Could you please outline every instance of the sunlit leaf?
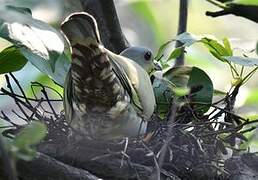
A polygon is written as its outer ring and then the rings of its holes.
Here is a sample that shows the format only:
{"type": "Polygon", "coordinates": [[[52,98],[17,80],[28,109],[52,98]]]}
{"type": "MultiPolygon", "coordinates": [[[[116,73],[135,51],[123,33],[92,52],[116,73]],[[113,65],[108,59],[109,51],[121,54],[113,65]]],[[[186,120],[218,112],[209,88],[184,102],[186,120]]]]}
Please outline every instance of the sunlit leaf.
{"type": "Polygon", "coordinates": [[[184,44],[184,46],[190,46],[195,43],[201,40],[201,37],[197,36],[193,34],[191,34],[187,32],[186,32],[184,33],[183,33],[177,36],[176,39],[177,40],[184,44]]]}
{"type": "Polygon", "coordinates": [[[206,38],[202,38],[201,42],[213,53],[218,55],[219,56],[230,56],[230,52],[228,52],[226,48],[221,44],[217,41],[213,39],[208,38],[204,37],[206,38]]]}
{"type": "Polygon", "coordinates": [[[17,71],[23,68],[27,62],[27,59],[22,55],[18,49],[13,46],[9,47],[0,52],[0,74],[2,74],[17,71]]]}
{"type": "Polygon", "coordinates": [[[229,56],[232,56],[233,54],[233,53],[229,40],[226,38],[224,38],[223,41],[224,46],[227,51],[229,56]]]}
{"type": "Polygon", "coordinates": [[[239,65],[252,67],[253,66],[257,66],[258,64],[258,58],[252,58],[237,56],[227,56],[222,58],[225,58],[227,61],[232,62],[239,65]]]}
{"type": "Polygon", "coordinates": [[[9,8],[0,7],[0,27],[1,25],[0,33],[0,37],[1,37],[11,42],[18,47],[21,53],[35,66],[42,72],[47,74],[53,78],[56,82],[62,85],[64,82],[65,76],[67,72],[56,72],[61,69],[56,69],[58,61],[59,60],[68,64],[64,66],[67,66],[70,64],[69,60],[65,60],[61,58],[67,58],[63,54],[64,48],[64,44],[62,36],[59,32],[46,23],[36,19],[33,19],[31,15],[27,13],[21,12],[21,9],[7,7],[9,8]],[[62,74],[62,76],[59,75],[62,74]]]}

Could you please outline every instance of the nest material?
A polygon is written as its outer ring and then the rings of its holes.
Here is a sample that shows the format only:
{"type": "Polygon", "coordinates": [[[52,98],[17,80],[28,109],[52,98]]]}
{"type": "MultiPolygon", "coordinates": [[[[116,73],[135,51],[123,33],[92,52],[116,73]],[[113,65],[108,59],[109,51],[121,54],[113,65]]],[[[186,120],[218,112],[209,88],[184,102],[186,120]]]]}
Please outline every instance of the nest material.
{"type": "MultiPolygon", "coordinates": [[[[58,171],[61,179],[66,177],[69,172],[79,172],[94,177],[99,177],[105,179],[213,179],[226,179],[232,176],[232,172],[239,175],[242,171],[237,171],[233,168],[236,156],[226,161],[224,157],[228,152],[226,146],[230,147],[232,140],[241,135],[241,129],[250,122],[238,116],[228,110],[222,109],[218,112],[212,112],[208,115],[196,116],[190,107],[184,107],[185,113],[180,108],[180,114],[177,114],[178,109],[172,106],[171,111],[176,112],[173,116],[169,115],[167,121],[159,121],[157,117],[153,117],[153,125],[147,137],[129,138],[111,141],[102,141],[92,140],[87,138],[78,140],[73,136],[69,136],[71,130],[66,122],[63,114],[55,112],[54,103],[58,103],[63,104],[61,100],[52,100],[48,97],[49,91],[55,91],[37,83],[32,83],[41,89],[42,97],[28,98],[20,87],[21,95],[14,93],[8,76],[6,76],[8,90],[2,89],[3,94],[11,97],[25,117],[17,116],[28,123],[32,120],[40,120],[46,124],[48,128],[48,134],[44,141],[37,146],[39,154],[37,158],[31,162],[19,161],[17,165],[19,175],[24,179],[30,179],[30,173],[36,179],[46,178],[53,179],[56,177],[47,173],[48,167],[53,172],[58,171]],[[217,118],[223,114],[228,118],[229,116],[242,123],[234,126],[232,123],[218,122],[217,118]],[[35,177],[35,171],[32,170],[37,167],[45,167],[46,171],[39,173],[40,177],[35,177]],[[179,122],[186,119],[190,119],[191,123],[183,124],[179,122]],[[23,171],[27,169],[31,171],[23,171]]],[[[17,124],[2,111],[2,117],[13,126],[3,131],[4,136],[12,135],[20,131],[23,127],[17,124]]],[[[72,173],[70,173],[71,179],[79,178],[72,173]]],[[[256,171],[252,170],[252,177],[256,177],[256,171]]],[[[18,81],[11,75],[19,87],[18,81]]]]}

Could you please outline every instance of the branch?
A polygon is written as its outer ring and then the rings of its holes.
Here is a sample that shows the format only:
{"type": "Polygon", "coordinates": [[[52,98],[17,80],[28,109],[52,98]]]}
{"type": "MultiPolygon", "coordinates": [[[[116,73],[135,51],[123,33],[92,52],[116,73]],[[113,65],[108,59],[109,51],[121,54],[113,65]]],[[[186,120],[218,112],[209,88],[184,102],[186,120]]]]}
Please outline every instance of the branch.
{"type": "Polygon", "coordinates": [[[53,158],[48,156],[41,153],[38,153],[36,158],[35,159],[31,161],[27,161],[19,160],[17,163],[17,169],[19,173],[19,177],[23,179],[30,180],[61,180],[96,180],[100,179],[88,172],[88,171],[81,169],[76,168],[68,165],[56,160],[53,158]]]}
{"type": "Polygon", "coordinates": [[[218,17],[231,14],[238,16],[240,16],[246,18],[255,22],[258,23],[258,6],[246,5],[238,4],[230,3],[232,4],[228,4],[223,10],[215,12],[211,12],[207,11],[206,14],[208,16],[214,17],[218,17]]]}
{"type": "MultiPolygon", "coordinates": [[[[179,18],[179,23],[177,35],[181,34],[182,33],[186,32],[187,28],[187,24],[188,10],[188,0],[180,0],[180,8],[179,13],[180,11],[179,18]]],[[[184,65],[184,54],[185,53],[183,53],[176,59],[175,64],[175,66],[179,66],[184,65]]],[[[176,43],[175,47],[178,48],[176,47],[181,47],[183,45],[180,41],[176,41],[176,43]]],[[[184,48],[183,47],[183,51],[184,52],[184,48]]]]}
{"type": "Polygon", "coordinates": [[[119,53],[128,47],[129,47],[129,44],[124,35],[121,29],[121,28],[113,0],[104,1],[102,0],[80,0],[83,10],[89,13],[94,16],[99,26],[100,34],[102,42],[106,48],[110,50],[115,53],[119,53]]]}

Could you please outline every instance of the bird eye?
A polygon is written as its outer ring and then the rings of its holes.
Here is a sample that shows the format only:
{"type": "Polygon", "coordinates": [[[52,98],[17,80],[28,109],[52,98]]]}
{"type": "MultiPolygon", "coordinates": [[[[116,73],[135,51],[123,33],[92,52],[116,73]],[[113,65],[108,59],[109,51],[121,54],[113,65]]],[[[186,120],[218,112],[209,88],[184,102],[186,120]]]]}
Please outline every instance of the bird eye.
{"type": "Polygon", "coordinates": [[[149,61],[151,59],[152,55],[153,54],[149,51],[147,52],[146,52],[144,56],[145,60],[149,61]]]}

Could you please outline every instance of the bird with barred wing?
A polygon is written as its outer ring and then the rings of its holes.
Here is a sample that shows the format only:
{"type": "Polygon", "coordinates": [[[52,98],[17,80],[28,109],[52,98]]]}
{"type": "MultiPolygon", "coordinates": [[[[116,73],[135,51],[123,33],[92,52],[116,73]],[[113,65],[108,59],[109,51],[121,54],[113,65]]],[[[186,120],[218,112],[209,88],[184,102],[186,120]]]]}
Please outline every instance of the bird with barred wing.
{"type": "Polygon", "coordinates": [[[72,14],[61,24],[61,29],[69,42],[71,48],[72,56],[71,67],[67,75],[64,90],[64,103],[66,119],[70,124],[74,132],[84,136],[96,139],[114,139],[124,137],[132,137],[145,133],[147,125],[147,120],[149,120],[153,113],[156,105],[153,91],[148,72],[152,71],[154,66],[152,53],[147,48],[131,47],[122,52],[120,56],[104,48],[101,42],[97,24],[94,18],[90,15],[82,12],[72,14]]]}

